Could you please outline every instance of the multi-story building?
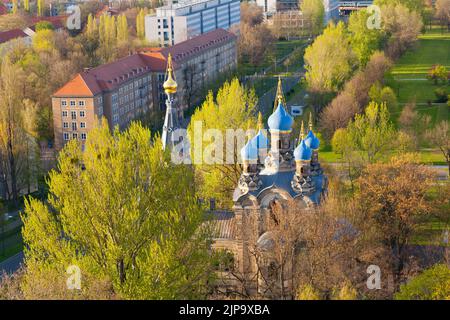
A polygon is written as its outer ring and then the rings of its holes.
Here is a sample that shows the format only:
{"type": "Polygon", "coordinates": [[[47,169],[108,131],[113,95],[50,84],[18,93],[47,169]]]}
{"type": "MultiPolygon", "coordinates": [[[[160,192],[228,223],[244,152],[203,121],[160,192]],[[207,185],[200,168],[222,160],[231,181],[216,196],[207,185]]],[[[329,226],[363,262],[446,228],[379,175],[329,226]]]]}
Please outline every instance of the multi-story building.
{"type": "Polygon", "coordinates": [[[156,86],[159,94],[154,100],[155,104],[159,105],[162,111],[165,107],[165,96],[162,88],[165,76],[167,60],[169,53],[172,55],[175,75],[178,85],[177,98],[177,104],[179,112],[193,106],[201,97],[199,93],[209,83],[220,75],[235,68],[237,64],[237,37],[231,32],[221,29],[215,30],[180,43],[170,47],[146,49],[143,53],[148,56],[154,58],[152,65],[152,70],[156,74],[155,78],[157,82],[156,86]]]}
{"type": "Polygon", "coordinates": [[[106,64],[80,73],[72,80],[67,83],[53,95],[52,100],[53,117],[56,149],[60,149],[68,141],[74,138],[85,142],[89,130],[93,128],[96,121],[103,116],[107,119],[111,128],[117,125],[121,128],[125,127],[130,121],[137,118],[152,109],[152,75],[147,58],[139,53],[124,58],[112,63],[106,64]]]}
{"type": "Polygon", "coordinates": [[[174,4],[170,4],[156,9],[156,15],[150,15],[145,17],[145,32],[147,40],[162,47],[167,47],[219,28],[227,29],[240,23],[240,0],[184,0],[174,4]]]}
{"type": "Polygon", "coordinates": [[[163,84],[165,80],[167,60],[169,53],[173,58],[174,73],[178,83],[178,89],[174,104],[178,117],[182,117],[183,111],[200,98],[199,91],[201,89],[222,73],[235,67],[237,62],[236,39],[235,35],[223,29],[218,29],[168,48],[159,48],[149,49],[77,74],[74,78],[53,94],[52,101],[55,141],[55,147],[59,150],[68,140],[75,139],[85,141],[89,131],[101,117],[105,117],[111,127],[125,128],[131,120],[139,118],[149,111],[155,111],[154,106],[161,111],[165,110],[165,94],[163,88],[163,84]]]}
{"type": "MultiPolygon", "coordinates": [[[[262,8],[266,16],[272,16],[280,12],[287,11],[298,10],[300,5],[302,1],[288,0],[256,0],[256,4],[262,8]]],[[[324,20],[325,25],[330,20],[339,18],[339,10],[340,0],[323,0],[324,9],[325,13],[324,20]]],[[[293,16],[294,20],[297,17],[293,16]]]]}

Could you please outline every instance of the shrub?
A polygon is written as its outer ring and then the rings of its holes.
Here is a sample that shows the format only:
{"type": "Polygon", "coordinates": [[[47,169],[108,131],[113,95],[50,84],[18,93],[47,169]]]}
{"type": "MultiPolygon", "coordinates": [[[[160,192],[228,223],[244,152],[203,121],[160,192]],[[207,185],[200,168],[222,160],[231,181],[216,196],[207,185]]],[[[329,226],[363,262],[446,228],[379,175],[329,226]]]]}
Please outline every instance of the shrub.
{"type": "Polygon", "coordinates": [[[447,90],[445,87],[441,87],[436,89],[435,88],[434,92],[436,96],[437,100],[436,98],[435,102],[440,103],[444,103],[448,101],[448,95],[447,90]]]}

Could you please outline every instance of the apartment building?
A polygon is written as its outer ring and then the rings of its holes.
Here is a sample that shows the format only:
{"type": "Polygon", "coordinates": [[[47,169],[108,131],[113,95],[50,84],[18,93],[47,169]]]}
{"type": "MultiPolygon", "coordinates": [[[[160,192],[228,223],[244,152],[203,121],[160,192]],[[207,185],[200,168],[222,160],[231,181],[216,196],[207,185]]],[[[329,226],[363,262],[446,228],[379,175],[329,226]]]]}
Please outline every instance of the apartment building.
{"type": "Polygon", "coordinates": [[[152,78],[151,71],[146,56],[136,54],[121,59],[80,73],[52,95],[52,104],[55,140],[55,147],[58,151],[68,140],[75,139],[85,141],[89,131],[101,117],[105,116],[111,128],[118,126],[122,129],[127,126],[130,121],[139,117],[151,110],[153,103],[152,96],[152,78]]]}
{"type": "Polygon", "coordinates": [[[218,29],[213,31],[183,42],[168,48],[150,48],[143,51],[104,65],[78,73],[74,78],[53,94],[52,103],[55,139],[55,146],[57,150],[61,149],[68,140],[75,139],[85,142],[89,131],[101,117],[105,117],[111,128],[117,126],[121,129],[125,128],[131,120],[138,119],[144,114],[157,108],[161,111],[165,110],[165,94],[163,89],[168,55],[172,55],[175,74],[178,85],[178,90],[173,104],[180,119],[183,115],[183,111],[197,101],[205,97],[198,92],[222,73],[232,69],[237,63],[236,35],[222,29],[218,29]]]}
{"type": "MultiPolygon", "coordinates": [[[[288,11],[294,11],[299,10],[302,0],[299,1],[295,0],[256,0],[256,4],[263,9],[266,16],[272,16],[278,13],[288,11]]],[[[340,0],[323,0],[324,12],[324,23],[327,24],[331,20],[339,18],[339,12],[340,0]]],[[[297,20],[299,20],[294,14],[292,17],[297,20]]]]}
{"type": "Polygon", "coordinates": [[[154,103],[159,106],[162,111],[165,107],[165,95],[162,87],[165,77],[166,64],[169,53],[172,55],[175,75],[178,85],[178,89],[176,99],[178,110],[181,112],[192,106],[197,102],[204,97],[199,94],[203,88],[220,75],[226,72],[233,70],[237,65],[237,37],[232,33],[223,29],[218,29],[180,43],[170,47],[160,48],[150,48],[141,53],[153,58],[152,69],[155,74],[156,84],[159,95],[154,97],[154,103]]]}
{"type": "Polygon", "coordinates": [[[150,15],[145,17],[145,32],[147,40],[153,43],[158,43],[160,47],[165,47],[173,45],[219,28],[227,29],[240,23],[240,0],[184,0],[174,4],[170,4],[156,9],[156,15],[150,15]]]}

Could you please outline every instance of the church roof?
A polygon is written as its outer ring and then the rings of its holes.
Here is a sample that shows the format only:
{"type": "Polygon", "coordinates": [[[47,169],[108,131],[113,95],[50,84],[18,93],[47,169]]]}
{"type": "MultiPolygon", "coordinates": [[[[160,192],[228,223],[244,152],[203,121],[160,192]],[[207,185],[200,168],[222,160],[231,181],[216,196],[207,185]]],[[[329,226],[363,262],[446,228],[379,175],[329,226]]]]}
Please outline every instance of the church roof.
{"type": "Polygon", "coordinates": [[[269,129],[272,131],[289,131],[292,129],[293,119],[291,115],[286,111],[284,105],[283,107],[282,101],[279,101],[278,106],[271,116],[269,117],[268,122],[269,129]]]}
{"type": "Polygon", "coordinates": [[[295,160],[300,161],[306,161],[311,160],[312,152],[311,148],[306,145],[305,140],[302,140],[301,142],[294,151],[294,156],[295,160]]]}
{"type": "Polygon", "coordinates": [[[235,215],[233,212],[223,211],[214,212],[211,217],[214,223],[214,229],[213,234],[215,239],[234,239],[236,230],[235,215]]]}
{"type": "Polygon", "coordinates": [[[319,149],[320,144],[320,140],[316,137],[312,130],[310,130],[305,140],[305,144],[312,149],[315,150],[319,149]]]}

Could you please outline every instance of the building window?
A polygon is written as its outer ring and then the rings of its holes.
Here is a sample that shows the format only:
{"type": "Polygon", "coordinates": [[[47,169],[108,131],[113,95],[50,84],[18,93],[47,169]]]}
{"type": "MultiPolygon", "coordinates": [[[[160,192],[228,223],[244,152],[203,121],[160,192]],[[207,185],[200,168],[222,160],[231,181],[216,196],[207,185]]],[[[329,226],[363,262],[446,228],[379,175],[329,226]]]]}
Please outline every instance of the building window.
{"type": "Polygon", "coordinates": [[[71,114],[72,121],[73,120],[77,119],[76,118],[76,111],[72,111],[71,114]]]}
{"type": "Polygon", "coordinates": [[[81,140],[86,140],[87,136],[87,134],[85,133],[81,133],[81,140]]]}
{"type": "Polygon", "coordinates": [[[85,117],[85,111],[80,111],[80,117],[83,117],[81,118],[85,117]]]}
{"type": "Polygon", "coordinates": [[[64,122],[63,124],[63,128],[68,128],[69,126],[68,127],[68,122],[64,122]]]}
{"type": "Polygon", "coordinates": [[[73,133],[72,136],[73,139],[77,139],[78,138],[78,134],[77,133],[73,133]]]}
{"type": "Polygon", "coordinates": [[[68,116],[68,112],[67,111],[63,111],[62,114],[63,117],[67,117],[68,116]]]}
{"type": "Polygon", "coordinates": [[[69,133],[64,133],[63,136],[65,141],[68,141],[69,139],[69,133]]]}
{"type": "Polygon", "coordinates": [[[85,101],[83,100],[81,100],[78,102],[79,106],[84,107],[85,105],[85,101]]]}
{"type": "Polygon", "coordinates": [[[67,105],[67,101],[65,100],[61,100],[61,105],[62,107],[66,107],[67,105]]]}
{"type": "Polygon", "coordinates": [[[80,128],[86,128],[86,123],[85,122],[81,122],[80,124],[80,128]]]}
{"type": "Polygon", "coordinates": [[[76,101],[75,100],[71,100],[70,102],[70,106],[76,106],[76,101]]]}
{"type": "Polygon", "coordinates": [[[77,123],[76,122],[72,122],[71,124],[72,126],[72,130],[76,131],[77,129],[77,123]]]}

